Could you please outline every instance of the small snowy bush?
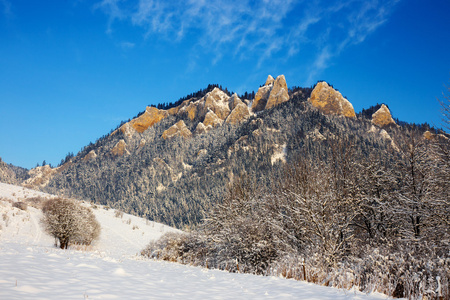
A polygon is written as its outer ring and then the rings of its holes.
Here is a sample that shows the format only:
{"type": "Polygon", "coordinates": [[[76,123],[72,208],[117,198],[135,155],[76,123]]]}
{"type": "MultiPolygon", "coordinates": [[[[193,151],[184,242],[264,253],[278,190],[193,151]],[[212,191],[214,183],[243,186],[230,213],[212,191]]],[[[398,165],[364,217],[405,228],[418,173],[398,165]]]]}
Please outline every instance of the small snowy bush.
{"type": "Polygon", "coordinates": [[[28,206],[25,202],[14,202],[12,205],[12,206],[20,209],[26,211],[28,206]]]}
{"type": "Polygon", "coordinates": [[[98,238],[100,233],[100,225],[97,221],[91,209],[83,206],[77,201],[59,198],[49,200],[44,203],[43,210],[44,215],[42,222],[47,233],[56,238],[59,242],[61,249],[67,249],[70,243],[90,245],[92,241],[98,238]]]}

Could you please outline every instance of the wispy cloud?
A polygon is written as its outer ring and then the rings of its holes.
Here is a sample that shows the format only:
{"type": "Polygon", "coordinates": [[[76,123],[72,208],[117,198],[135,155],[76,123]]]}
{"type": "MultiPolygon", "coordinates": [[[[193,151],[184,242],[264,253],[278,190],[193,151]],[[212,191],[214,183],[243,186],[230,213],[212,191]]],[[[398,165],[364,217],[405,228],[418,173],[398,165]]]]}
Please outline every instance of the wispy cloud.
{"type": "Polygon", "coordinates": [[[154,0],[103,0],[95,6],[108,16],[107,33],[112,34],[115,21],[125,21],[145,30],[144,38],[165,39],[176,43],[188,39],[194,39],[195,48],[214,54],[215,58],[211,63],[219,62],[226,54],[238,59],[244,59],[258,57],[255,61],[255,68],[261,67],[264,62],[276,56],[287,58],[301,55],[304,49],[315,49],[316,54],[310,63],[313,67],[310,72],[310,78],[327,68],[331,60],[349,47],[361,43],[387,21],[395,6],[401,0],[353,0],[335,1],[315,0],[309,1],[299,0],[198,0],[176,1],[154,0]]]}
{"type": "Polygon", "coordinates": [[[9,17],[13,16],[12,15],[11,4],[9,1],[5,0],[0,0],[0,7],[2,12],[4,16],[9,17]]]}
{"type": "Polygon", "coordinates": [[[107,16],[108,14],[108,21],[106,33],[111,34],[112,32],[112,25],[116,20],[120,20],[125,18],[127,17],[127,13],[124,8],[120,7],[119,6],[120,0],[103,0],[103,1],[94,5],[94,9],[101,9],[107,16]]]}
{"type": "Polygon", "coordinates": [[[333,58],[338,56],[349,47],[362,43],[371,34],[387,21],[389,17],[400,0],[368,0],[364,1],[358,0],[350,0],[346,1],[342,1],[319,10],[322,17],[322,22],[329,20],[340,20],[335,23],[330,23],[321,31],[320,36],[316,41],[322,41],[316,45],[318,51],[308,75],[307,84],[311,84],[317,79],[317,75],[321,73],[324,69],[328,68],[333,58]]]}
{"type": "Polygon", "coordinates": [[[130,42],[126,41],[124,41],[120,43],[120,47],[124,50],[134,49],[133,48],[135,47],[135,43],[130,42]]]}

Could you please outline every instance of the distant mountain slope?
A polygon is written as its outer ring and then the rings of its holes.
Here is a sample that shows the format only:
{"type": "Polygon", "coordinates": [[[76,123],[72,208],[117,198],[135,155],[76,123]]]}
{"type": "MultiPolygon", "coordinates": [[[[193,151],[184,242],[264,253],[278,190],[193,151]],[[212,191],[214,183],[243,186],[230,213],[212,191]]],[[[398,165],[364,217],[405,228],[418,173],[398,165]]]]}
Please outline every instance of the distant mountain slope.
{"type": "Polygon", "coordinates": [[[14,166],[10,164],[5,164],[0,157],[0,182],[3,182],[13,184],[19,184],[28,178],[29,176],[26,169],[14,166]]]}
{"type": "Polygon", "coordinates": [[[368,121],[342,117],[338,111],[336,116],[327,116],[316,109],[307,101],[312,89],[299,89],[288,94],[284,89],[276,86],[276,80],[269,79],[254,97],[260,102],[255,106],[255,101],[241,100],[235,95],[230,96],[216,88],[199,99],[195,98],[185,101],[179,106],[166,111],[148,107],[146,112],[122,126],[110,135],[87,148],[71,161],[68,168],[52,177],[45,189],[49,191],[64,191],[69,195],[93,200],[99,203],[121,208],[128,212],[178,227],[194,226],[200,222],[206,212],[216,203],[220,202],[229,182],[244,173],[254,177],[262,188],[269,188],[273,177],[277,175],[284,163],[293,161],[305,151],[313,154],[326,144],[326,138],[337,136],[353,139],[363,153],[374,149],[381,151],[392,151],[392,143],[380,135],[379,129],[369,133],[372,124],[368,121]],[[241,106],[257,108],[256,112],[249,110],[234,122],[228,122],[233,111],[241,106]],[[277,98],[283,99],[278,102],[268,100],[277,98]],[[271,98],[272,90],[278,95],[271,98]],[[269,109],[264,108],[269,104],[274,106],[269,109]]]}
{"type": "MultiPolygon", "coordinates": [[[[350,102],[330,85],[321,81],[313,88],[288,88],[284,76],[280,75],[275,79],[270,75],[252,99],[243,99],[214,85],[171,104],[150,107],[96,142],[87,146],[75,156],[67,159],[65,163],[57,168],[44,166],[31,170],[23,184],[46,191],[94,201],[98,203],[121,209],[127,212],[181,228],[198,224],[210,208],[221,201],[228,184],[235,178],[244,174],[250,177],[263,189],[270,189],[274,178],[278,178],[285,164],[290,164],[305,155],[320,157],[333,139],[345,139],[354,145],[359,156],[375,155],[387,161],[402,155],[398,144],[405,140],[409,126],[396,126],[386,105],[377,106],[357,116],[350,102]]],[[[419,128],[423,132],[429,128],[419,128]]]]}

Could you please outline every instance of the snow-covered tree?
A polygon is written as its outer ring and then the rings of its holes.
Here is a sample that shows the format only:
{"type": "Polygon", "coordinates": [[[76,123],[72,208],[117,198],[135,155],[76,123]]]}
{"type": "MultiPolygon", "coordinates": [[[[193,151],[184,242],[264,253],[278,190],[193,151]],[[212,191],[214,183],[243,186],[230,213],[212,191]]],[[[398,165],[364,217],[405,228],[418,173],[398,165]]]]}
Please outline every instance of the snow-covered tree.
{"type": "Polygon", "coordinates": [[[100,235],[100,225],[96,220],[94,215],[91,209],[84,207],[77,201],[60,198],[47,200],[44,204],[43,209],[44,216],[42,220],[42,223],[47,233],[56,238],[59,242],[61,249],[67,249],[70,242],[88,245],[100,235]]]}

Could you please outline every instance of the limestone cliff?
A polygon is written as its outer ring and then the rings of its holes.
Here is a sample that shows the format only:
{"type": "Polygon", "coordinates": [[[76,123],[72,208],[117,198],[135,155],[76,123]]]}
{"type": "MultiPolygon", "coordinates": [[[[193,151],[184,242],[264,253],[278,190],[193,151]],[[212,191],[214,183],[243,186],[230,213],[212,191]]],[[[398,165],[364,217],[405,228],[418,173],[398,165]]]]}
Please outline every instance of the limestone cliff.
{"type": "Polygon", "coordinates": [[[250,115],[250,113],[249,109],[247,105],[243,103],[239,104],[232,110],[230,114],[225,121],[227,123],[232,124],[234,125],[239,123],[250,115]]]}
{"type": "Polygon", "coordinates": [[[204,126],[208,127],[209,126],[216,127],[221,125],[223,121],[223,120],[216,115],[213,111],[208,111],[207,114],[206,114],[203,122],[204,126]]]}
{"type": "Polygon", "coordinates": [[[204,103],[201,111],[203,115],[207,114],[210,109],[216,116],[222,120],[226,119],[230,112],[229,103],[229,96],[224,92],[218,88],[214,88],[211,92],[208,93],[205,97],[204,103]]]}
{"type": "Polygon", "coordinates": [[[284,75],[279,75],[273,83],[273,86],[271,91],[265,108],[269,109],[280,104],[289,100],[289,97],[287,84],[284,75]]]}
{"type": "Polygon", "coordinates": [[[386,126],[391,124],[395,124],[395,122],[393,119],[389,110],[385,104],[382,104],[380,108],[372,115],[372,123],[380,127],[386,126]]]}
{"type": "Polygon", "coordinates": [[[152,126],[163,119],[168,116],[168,112],[163,110],[160,110],[155,107],[147,107],[145,112],[140,116],[130,121],[130,125],[138,132],[140,133],[144,132],[147,128],[152,126]]]}
{"type": "Polygon", "coordinates": [[[130,154],[129,152],[126,148],[127,145],[123,139],[121,139],[111,150],[111,154],[115,156],[122,156],[125,154],[130,154]]]}
{"type": "Polygon", "coordinates": [[[206,126],[201,122],[199,122],[196,127],[195,132],[194,130],[195,134],[203,134],[207,132],[211,129],[212,129],[212,126],[206,126]]]}
{"type": "Polygon", "coordinates": [[[186,138],[190,137],[192,134],[188,128],[187,127],[183,120],[181,120],[163,132],[162,137],[162,138],[167,139],[168,139],[179,136],[186,138]]]}
{"type": "Polygon", "coordinates": [[[96,152],[93,150],[92,150],[81,159],[84,161],[88,161],[96,158],[97,156],[96,152]]]}
{"type": "Polygon", "coordinates": [[[269,109],[281,103],[288,101],[289,99],[288,89],[284,75],[279,75],[274,81],[273,76],[269,75],[264,86],[260,87],[257,92],[254,100],[252,104],[252,111],[257,112],[265,109],[269,109]]]}
{"type": "Polygon", "coordinates": [[[26,180],[23,184],[25,186],[43,186],[47,185],[49,181],[57,171],[57,168],[52,168],[48,165],[44,165],[46,166],[40,166],[30,170],[28,173],[30,177],[30,178],[26,180]]]}
{"type": "Polygon", "coordinates": [[[356,117],[352,104],[346,99],[337,91],[331,87],[325,82],[319,82],[313,90],[309,99],[310,103],[315,107],[325,114],[341,115],[352,118],[356,117]]]}

